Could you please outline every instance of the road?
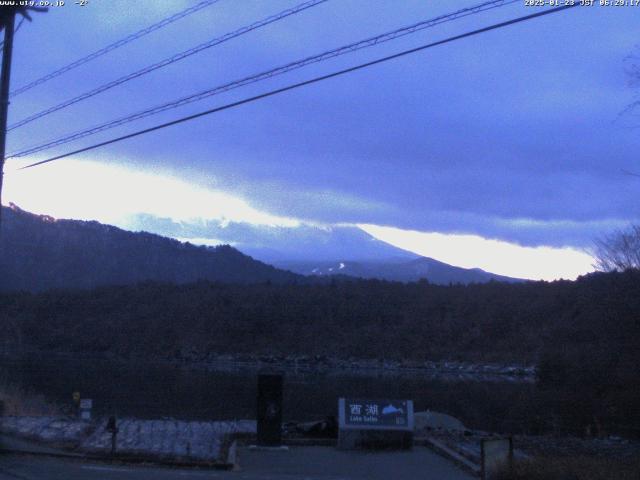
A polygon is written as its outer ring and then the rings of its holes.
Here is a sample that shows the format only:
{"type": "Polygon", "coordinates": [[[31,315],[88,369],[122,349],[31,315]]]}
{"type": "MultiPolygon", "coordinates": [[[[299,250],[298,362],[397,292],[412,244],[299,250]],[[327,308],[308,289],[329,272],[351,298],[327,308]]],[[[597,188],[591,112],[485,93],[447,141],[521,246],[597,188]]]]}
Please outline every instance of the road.
{"type": "Polygon", "coordinates": [[[0,456],[0,480],[191,480],[205,479],[236,480],[383,480],[473,480],[472,476],[468,475],[443,458],[423,447],[416,447],[412,452],[393,452],[371,453],[343,452],[327,447],[295,447],[288,451],[251,451],[243,448],[238,452],[240,468],[236,471],[167,468],[151,466],[99,463],[39,456],[5,454],[0,456]]]}

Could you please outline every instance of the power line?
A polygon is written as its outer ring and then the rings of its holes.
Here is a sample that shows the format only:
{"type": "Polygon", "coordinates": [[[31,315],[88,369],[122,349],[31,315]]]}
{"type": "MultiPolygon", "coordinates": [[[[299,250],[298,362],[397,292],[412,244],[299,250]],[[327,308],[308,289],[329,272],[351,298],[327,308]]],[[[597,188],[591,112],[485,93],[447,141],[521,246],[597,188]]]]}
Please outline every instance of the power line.
{"type": "Polygon", "coordinates": [[[415,53],[434,47],[501,28],[572,8],[580,5],[576,3],[542,11],[485,27],[414,48],[331,73],[293,84],[258,95],[247,98],[218,107],[128,134],[73,151],[30,164],[19,169],[23,170],[64,158],[128,139],[201,117],[239,106],[325,80],[343,75],[415,53]]]}
{"type": "Polygon", "coordinates": [[[219,1],[220,0],[204,0],[195,5],[162,20],[111,44],[56,70],[25,85],[16,89],[10,93],[11,97],[18,95],[80,66],[129,43],[166,26],[180,19],[197,12],[219,1]]]}
{"type": "Polygon", "coordinates": [[[423,21],[350,44],[277,67],[273,69],[256,74],[163,104],[83,130],[75,132],[53,140],[12,153],[6,158],[17,158],[48,149],[64,144],[140,119],[172,109],[247,85],[295,70],[311,64],[320,62],[365,48],[370,47],[447,22],[495,8],[515,3],[520,0],[493,0],[471,7],[423,21]]]}
{"type": "Polygon", "coordinates": [[[16,123],[9,126],[8,131],[15,129],[50,114],[89,98],[129,81],[147,74],[196,54],[202,51],[223,43],[232,39],[250,32],[298,13],[322,3],[324,3],[329,0],[310,0],[291,8],[287,9],[266,18],[234,31],[201,44],[197,46],[174,55],[163,60],[121,77],[68,100],[32,115],[16,123]]]}

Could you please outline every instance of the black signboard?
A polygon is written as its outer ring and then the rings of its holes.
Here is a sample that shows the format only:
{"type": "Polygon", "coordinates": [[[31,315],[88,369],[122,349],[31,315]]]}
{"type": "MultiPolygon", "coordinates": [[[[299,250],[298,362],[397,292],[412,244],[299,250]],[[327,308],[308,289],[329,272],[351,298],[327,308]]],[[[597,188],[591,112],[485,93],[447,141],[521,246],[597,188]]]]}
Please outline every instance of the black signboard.
{"type": "Polygon", "coordinates": [[[413,430],[413,402],[408,400],[339,399],[340,428],[353,429],[378,429],[413,430]]]}
{"type": "Polygon", "coordinates": [[[281,442],[282,409],[283,395],[283,379],[282,375],[258,375],[257,424],[257,440],[259,445],[272,446],[279,446],[281,442]]]}

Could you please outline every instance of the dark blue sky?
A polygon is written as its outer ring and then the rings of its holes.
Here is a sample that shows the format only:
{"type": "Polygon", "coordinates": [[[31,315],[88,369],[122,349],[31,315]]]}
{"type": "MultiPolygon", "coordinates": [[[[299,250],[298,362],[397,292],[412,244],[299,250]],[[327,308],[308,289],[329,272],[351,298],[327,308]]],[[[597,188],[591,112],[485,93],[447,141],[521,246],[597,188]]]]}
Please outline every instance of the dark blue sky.
{"type": "MultiPolygon", "coordinates": [[[[622,174],[622,170],[639,171],[640,133],[631,115],[619,115],[635,99],[623,61],[639,43],[640,7],[596,7],[581,7],[432,49],[362,71],[208,117],[83,155],[83,159],[129,166],[139,171],[167,173],[202,187],[228,192],[271,214],[324,223],[365,223],[429,232],[474,234],[529,246],[589,246],[595,236],[640,219],[640,178],[622,174]]],[[[481,2],[462,1],[331,0],[326,3],[131,82],[10,133],[10,151],[357,40],[481,2]]],[[[17,34],[12,84],[16,87],[196,2],[168,1],[89,0],[89,6],[79,7],[70,2],[24,24],[17,34]]],[[[221,0],[213,6],[13,99],[11,106],[11,122],[194,45],[299,3],[294,1],[221,0]]],[[[473,16],[228,93],[47,152],[59,153],[141,127],[147,126],[350,65],[534,11],[523,2],[473,16]]],[[[55,167],[47,167],[55,178],[55,167]]]]}

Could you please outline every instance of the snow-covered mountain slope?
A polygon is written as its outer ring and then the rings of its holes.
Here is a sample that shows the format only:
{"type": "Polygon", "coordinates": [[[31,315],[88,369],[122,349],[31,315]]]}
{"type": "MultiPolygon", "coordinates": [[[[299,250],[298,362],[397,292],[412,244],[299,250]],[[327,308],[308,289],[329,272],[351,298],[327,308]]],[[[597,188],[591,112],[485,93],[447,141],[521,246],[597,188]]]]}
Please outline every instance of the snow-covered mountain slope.
{"type": "Polygon", "coordinates": [[[419,256],[376,239],[356,226],[333,226],[329,227],[302,223],[297,226],[273,226],[216,220],[178,222],[149,215],[137,215],[130,218],[124,227],[134,230],[143,230],[197,244],[212,245],[226,243],[259,260],[296,273],[315,276],[342,275],[366,278],[376,278],[400,281],[416,281],[423,278],[437,284],[486,282],[491,280],[506,281],[518,281],[511,278],[497,275],[478,269],[459,268],[433,259],[419,256]]]}
{"type": "Polygon", "coordinates": [[[180,222],[148,215],[136,215],[128,219],[126,223],[118,226],[131,230],[141,230],[175,238],[197,244],[215,244],[226,243],[259,260],[270,263],[289,261],[321,261],[328,262],[343,258],[355,261],[387,260],[395,258],[407,260],[419,258],[419,256],[376,239],[356,226],[334,226],[328,227],[302,223],[298,226],[291,227],[260,225],[216,220],[180,222]]]}

